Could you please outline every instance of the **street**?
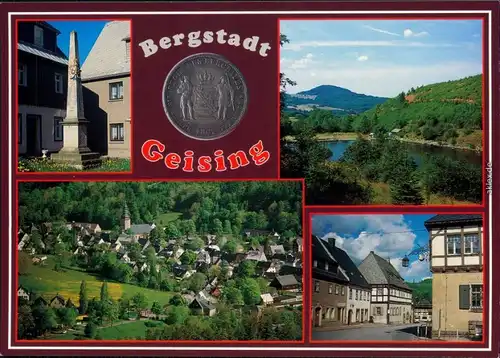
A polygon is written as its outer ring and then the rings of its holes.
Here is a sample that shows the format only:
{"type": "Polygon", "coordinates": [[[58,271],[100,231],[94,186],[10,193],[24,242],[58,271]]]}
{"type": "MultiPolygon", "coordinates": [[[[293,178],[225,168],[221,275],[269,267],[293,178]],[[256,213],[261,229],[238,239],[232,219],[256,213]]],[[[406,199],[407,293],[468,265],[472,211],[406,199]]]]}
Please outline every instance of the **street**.
{"type": "Polygon", "coordinates": [[[410,341],[418,339],[416,335],[408,332],[416,331],[417,324],[412,324],[410,325],[385,326],[377,327],[364,327],[354,328],[350,327],[346,329],[338,329],[330,331],[314,331],[313,328],[312,337],[313,340],[351,340],[374,341],[410,341]]]}

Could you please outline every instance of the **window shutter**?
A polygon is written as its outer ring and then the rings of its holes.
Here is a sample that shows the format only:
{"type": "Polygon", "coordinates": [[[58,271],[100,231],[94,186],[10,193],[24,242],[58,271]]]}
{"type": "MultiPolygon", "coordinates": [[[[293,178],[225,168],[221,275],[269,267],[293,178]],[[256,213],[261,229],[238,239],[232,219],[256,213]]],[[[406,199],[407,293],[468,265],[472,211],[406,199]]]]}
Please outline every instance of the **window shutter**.
{"type": "Polygon", "coordinates": [[[459,288],[459,309],[462,310],[469,310],[470,308],[470,286],[468,285],[460,285],[459,288]]]}

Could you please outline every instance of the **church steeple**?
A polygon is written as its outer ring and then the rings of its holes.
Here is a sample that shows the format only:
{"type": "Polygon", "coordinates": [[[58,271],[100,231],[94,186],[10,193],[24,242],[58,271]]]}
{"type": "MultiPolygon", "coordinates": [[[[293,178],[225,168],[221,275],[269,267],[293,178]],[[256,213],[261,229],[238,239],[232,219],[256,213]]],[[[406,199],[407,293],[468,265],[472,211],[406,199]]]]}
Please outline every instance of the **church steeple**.
{"type": "Polygon", "coordinates": [[[122,217],[121,218],[121,222],[122,230],[125,231],[131,228],[131,222],[129,210],[126,201],[124,204],[122,217]]]}

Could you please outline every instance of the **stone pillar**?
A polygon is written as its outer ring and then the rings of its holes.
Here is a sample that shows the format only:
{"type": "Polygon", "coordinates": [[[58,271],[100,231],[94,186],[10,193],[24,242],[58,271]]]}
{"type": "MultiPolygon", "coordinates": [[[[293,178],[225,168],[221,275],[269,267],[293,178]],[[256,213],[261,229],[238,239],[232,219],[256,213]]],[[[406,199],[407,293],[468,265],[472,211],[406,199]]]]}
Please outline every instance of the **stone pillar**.
{"type": "Polygon", "coordinates": [[[84,114],[83,92],[81,80],[81,74],[79,58],[77,33],[73,30],[70,35],[69,56],[68,70],[67,93],[66,116],[62,122],[63,128],[63,147],[59,152],[52,155],[54,161],[68,164],[78,168],[100,165],[101,161],[99,153],[92,153],[87,145],[87,126],[88,122],[84,114]]]}

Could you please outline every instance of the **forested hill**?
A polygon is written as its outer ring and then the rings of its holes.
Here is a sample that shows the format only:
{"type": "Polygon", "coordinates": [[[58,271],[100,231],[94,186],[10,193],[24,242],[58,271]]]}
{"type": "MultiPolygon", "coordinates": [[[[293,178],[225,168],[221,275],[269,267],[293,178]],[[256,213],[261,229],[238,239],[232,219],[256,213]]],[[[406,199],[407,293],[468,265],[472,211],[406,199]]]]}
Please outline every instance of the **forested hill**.
{"type": "Polygon", "coordinates": [[[338,114],[345,114],[360,113],[368,110],[379,104],[385,102],[388,98],[379,97],[356,93],[341,87],[330,85],[322,85],[312,89],[295,94],[287,94],[285,98],[288,111],[291,110],[305,111],[317,108],[329,109],[338,114]]]}
{"type": "Polygon", "coordinates": [[[359,131],[367,133],[375,131],[379,127],[389,131],[395,129],[402,129],[401,135],[410,139],[419,139],[447,143],[467,147],[480,147],[482,142],[482,75],[477,75],[458,80],[428,85],[417,88],[410,88],[407,93],[402,93],[395,98],[391,99],[360,115],[355,120],[355,126],[359,131]]]}
{"type": "Polygon", "coordinates": [[[127,203],[133,224],[150,223],[165,225],[164,218],[177,214],[180,221],[193,220],[199,233],[232,233],[239,236],[243,228],[276,230],[278,232],[291,231],[295,234],[301,234],[301,202],[302,190],[300,182],[264,182],[257,182],[119,182],[27,183],[20,183],[19,202],[19,223],[21,227],[33,224],[37,225],[44,222],[77,222],[98,223],[103,230],[115,230],[120,224],[124,203],[127,203]]]}
{"type": "Polygon", "coordinates": [[[412,292],[414,302],[420,302],[425,301],[432,302],[432,279],[425,279],[420,282],[416,283],[407,282],[408,286],[413,290],[413,294],[412,292]]]}

